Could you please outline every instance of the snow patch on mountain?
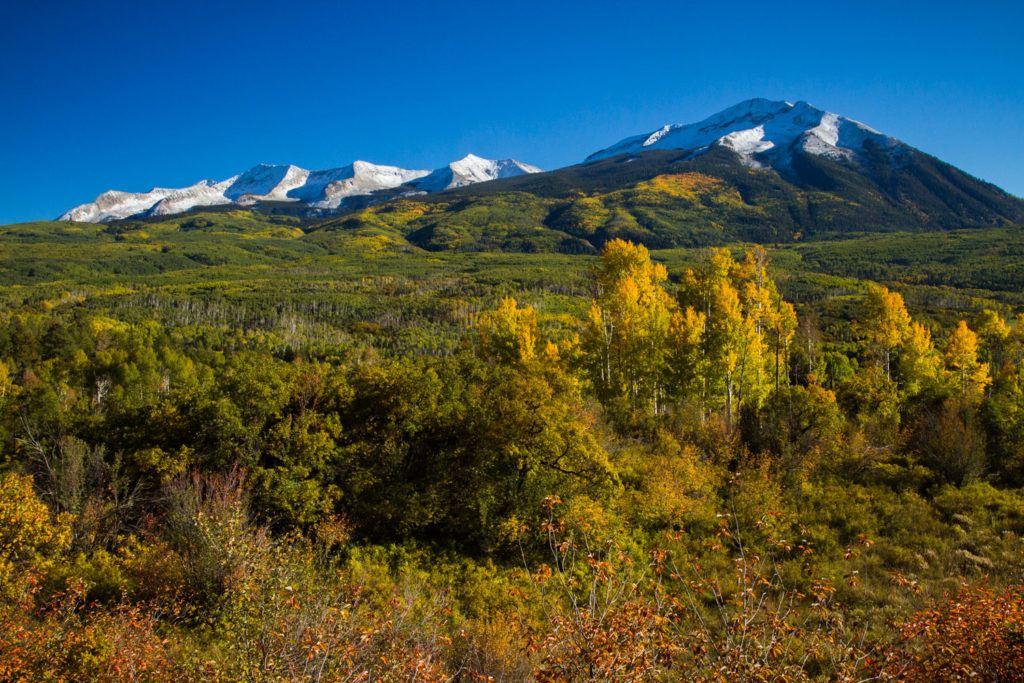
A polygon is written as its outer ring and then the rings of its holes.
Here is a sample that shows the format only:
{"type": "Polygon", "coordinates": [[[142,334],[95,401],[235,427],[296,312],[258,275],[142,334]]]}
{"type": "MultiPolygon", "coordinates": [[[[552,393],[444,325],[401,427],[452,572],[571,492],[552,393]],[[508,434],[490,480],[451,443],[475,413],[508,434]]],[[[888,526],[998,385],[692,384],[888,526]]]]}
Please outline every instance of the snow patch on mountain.
{"type": "Polygon", "coordinates": [[[619,155],[654,150],[683,150],[697,156],[716,146],[725,147],[735,152],[745,164],[753,167],[789,165],[794,150],[801,149],[808,153],[843,161],[857,161],[869,142],[883,149],[892,149],[903,146],[899,141],[857,121],[819,109],[805,102],[774,101],[758,98],[741,102],[697,123],[666,125],[649,134],[633,136],[589,156],[587,162],[619,155]]]}
{"type": "Polygon", "coordinates": [[[236,177],[229,187],[224,191],[224,196],[231,201],[237,201],[245,198],[282,201],[286,201],[289,192],[302,186],[310,175],[310,171],[291,165],[278,165],[260,164],[236,177]]]}
{"type": "Polygon", "coordinates": [[[447,166],[436,170],[423,178],[409,183],[414,187],[429,192],[438,192],[480,182],[541,172],[540,168],[513,159],[489,160],[469,153],[463,158],[453,162],[447,166]]]}
{"type": "Polygon", "coordinates": [[[61,216],[60,220],[98,222],[136,217],[172,215],[200,207],[233,205],[249,205],[262,201],[302,202],[315,209],[334,209],[339,207],[346,197],[365,195],[381,190],[394,188],[429,174],[427,170],[410,170],[358,161],[345,167],[316,171],[311,171],[292,165],[276,165],[262,164],[222,181],[204,180],[184,189],[156,188],[146,193],[130,193],[111,190],[102,194],[93,201],[73,208],[61,216]]]}
{"type": "Polygon", "coordinates": [[[205,180],[185,188],[156,188],[144,193],[130,193],[111,190],[100,195],[94,201],[75,207],[61,216],[60,220],[88,222],[99,222],[135,217],[172,215],[200,207],[231,205],[250,205],[263,201],[295,202],[307,205],[311,212],[338,209],[346,199],[407,186],[407,194],[439,191],[494,179],[539,172],[539,168],[511,159],[492,161],[471,154],[436,171],[414,170],[360,161],[339,168],[311,171],[292,165],[261,164],[223,181],[205,180]]]}
{"type": "Polygon", "coordinates": [[[322,209],[337,209],[347,197],[367,195],[379,190],[398,187],[416,179],[426,176],[429,172],[425,170],[410,170],[392,166],[378,165],[363,161],[356,161],[345,167],[312,173],[304,186],[289,193],[289,197],[308,203],[314,207],[322,209]]]}
{"type": "Polygon", "coordinates": [[[154,188],[148,192],[142,193],[131,193],[114,190],[110,190],[101,194],[93,201],[73,208],[59,218],[63,220],[85,222],[98,222],[112,216],[119,217],[125,217],[146,211],[168,195],[173,194],[176,190],[169,188],[154,188]]]}
{"type": "MultiPolygon", "coordinates": [[[[144,211],[147,215],[160,216],[180,213],[196,207],[207,206],[214,206],[229,203],[225,196],[225,192],[238,177],[238,175],[220,183],[209,180],[205,180],[187,188],[176,190],[163,198],[144,211]]],[[[117,207],[120,213],[126,213],[128,209],[124,207],[117,207]]],[[[105,216],[97,220],[109,220],[105,216]]],[[[119,217],[127,217],[134,214],[119,217]]]]}

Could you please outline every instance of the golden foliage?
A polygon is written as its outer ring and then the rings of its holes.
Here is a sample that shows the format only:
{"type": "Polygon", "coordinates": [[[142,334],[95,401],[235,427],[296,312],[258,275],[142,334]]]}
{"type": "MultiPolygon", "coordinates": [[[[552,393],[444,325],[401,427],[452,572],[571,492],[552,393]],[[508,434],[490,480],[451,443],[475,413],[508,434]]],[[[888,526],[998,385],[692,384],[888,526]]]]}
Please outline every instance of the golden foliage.
{"type": "Polygon", "coordinates": [[[0,593],[8,591],[16,586],[23,571],[32,567],[44,559],[45,554],[61,550],[70,543],[70,516],[65,514],[53,518],[49,509],[34,493],[32,477],[13,473],[0,474],[0,593]]]}
{"type": "Polygon", "coordinates": [[[958,382],[962,397],[966,400],[973,400],[980,399],[985,389],[991,382],[988,363],[978,362],[978,337],[968,326],[966,322],[961,320],[951,334],[947,342],[945,353],[947,364],[956,377],[958,382]]]}
{"type": "MultiPolygon", "coordinates": [[[[496,310],[488,311],[481,315],[478,324],[480,339],[481,353],[485,357],[507,363],[532,361],[538,354],[539,343],[538,322],[535,310],[530,305],[520,308],[515,298],[503,298],[496,310]]],[[[557,357],[557,347],[544,349],[547,357],[557,357]]]]}
{"type": "Polygon", "coordinates": [[[737,190],[718,178],[697,172],[660,175],[636,185],[634,190],[639,200],[655,201],[659,197],[668,197],[696,202],[706,199],[715,203],[739,206],[745,204],[737,190]]]}

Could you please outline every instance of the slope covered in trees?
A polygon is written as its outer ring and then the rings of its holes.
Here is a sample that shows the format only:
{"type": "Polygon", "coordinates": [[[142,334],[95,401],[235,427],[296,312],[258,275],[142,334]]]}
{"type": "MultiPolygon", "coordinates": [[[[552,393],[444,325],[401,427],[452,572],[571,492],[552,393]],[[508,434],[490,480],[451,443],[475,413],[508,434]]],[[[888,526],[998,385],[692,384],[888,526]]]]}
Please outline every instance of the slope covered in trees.
{"type": "Polygon", "coordinates": [[[437,680],[863,679],[930,680],[949,672],[1002,681],[1019,676],[1024,496],[1024,330],[1013,268],[1015,229],[924,236],[866,237],[819,245],[657,251],[609,236],[599,256],[420,252],[389,219],[387,210],[369,228],[305,231],[294,220],[225,212],[126,226],[25,225],[0,230],[5,283],[0,341],[0,679],[437,680]],[[999,278],[976,267],[978,255],[1007,266],[999,278]],[[945,258],[951,242],[968,246],[962,263],[945,258]],[[893,246],[888,265],[870,256],[893,246]]]}
{"type": "Polygon", "coordinates": [[[549,173],[488,183],[426,198],[408,198],[369,207],[321,224],[327,231],[391,230],[421,247],[433,250],[596,251],[609,239],[620,238],[641,242],[652,248],[727,244],[738,240],[765,243],[786,243],[866,232],[919,231],[1006,226],[1024,221],[1024,201],[961,174],[947,177],[922,160],[898,178],[887,175],[871,180],[840,165],[820,158],[806,159],[803,180],[786,179],[774,171],[748,168],[724,150],[686,161],[667,152],[650,152],[637,157],[611,159],[549,173]],[[952,183],[973,189],[952,191],[946,186],[952,183]]]}
{"type": "MultiPolygon", "coordinates": [[[[614,157],[533,176],[510,179],[462,189],[451,196],[483,198],[510,192],[528,193],[532,196],[564,200],[579,196],[604,196],[665,176],[705,176],[742,197],[742,205],[729,207],[705,204],[714,224],[721,225],[726,234],[746,239],[785,241],[799,236],[856,231],[886,232],[895,229],[945,229],[995,226],[1024,220],[1024,201],[920,151],[909,151],[895,166],[881,149],[863,166],[855,167],[820,156],[794,151],[794,159],[787,173],[749,167],[735,154],[721,146],[695,157],[687,151],[653,151],[614,157]]],[[[694,207],[686,202],[663,197],[662,202],[675,219],[675,227],[635,205],[626,206],[646,230],[664,232],[663,239],[686,245],[687,233],[699,224],[694,207]]],[[[443,194],[433,201],[445,201],[443,194]]]]}

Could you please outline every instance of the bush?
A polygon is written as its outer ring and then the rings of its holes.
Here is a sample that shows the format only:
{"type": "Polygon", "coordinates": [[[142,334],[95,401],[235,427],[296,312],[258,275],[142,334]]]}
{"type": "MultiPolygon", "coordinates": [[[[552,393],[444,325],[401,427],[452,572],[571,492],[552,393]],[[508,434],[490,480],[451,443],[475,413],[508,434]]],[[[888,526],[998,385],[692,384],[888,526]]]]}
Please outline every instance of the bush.
{"type": "Polygon", "coordinates": [[[965,586],[931,608],[916,613],[900,627],[900,641],[882,656],[878,665],[878,673],[883,679],[915,682],[956,681],[972,679],[1005,683],[1024,680],[1024,593],[1021,586],[998,591],[981,585],[973,588],[965,586]]]}

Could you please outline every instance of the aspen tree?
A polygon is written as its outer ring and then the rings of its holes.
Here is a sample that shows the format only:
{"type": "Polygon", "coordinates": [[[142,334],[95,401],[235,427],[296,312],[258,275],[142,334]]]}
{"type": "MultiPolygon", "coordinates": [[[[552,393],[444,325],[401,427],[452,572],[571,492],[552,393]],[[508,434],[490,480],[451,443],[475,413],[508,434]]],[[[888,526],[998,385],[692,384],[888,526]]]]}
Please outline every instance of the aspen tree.
{"type": "Polygon", "coordinates": [[[971,401],[981,399],[985,389],[991,382],[988,364],[978,361],[978,337],[968,326],[965,321],[961,320],[951,334],[947,342],[945,353],[947,365],[956,378],[963,399],[971,401]]]}

